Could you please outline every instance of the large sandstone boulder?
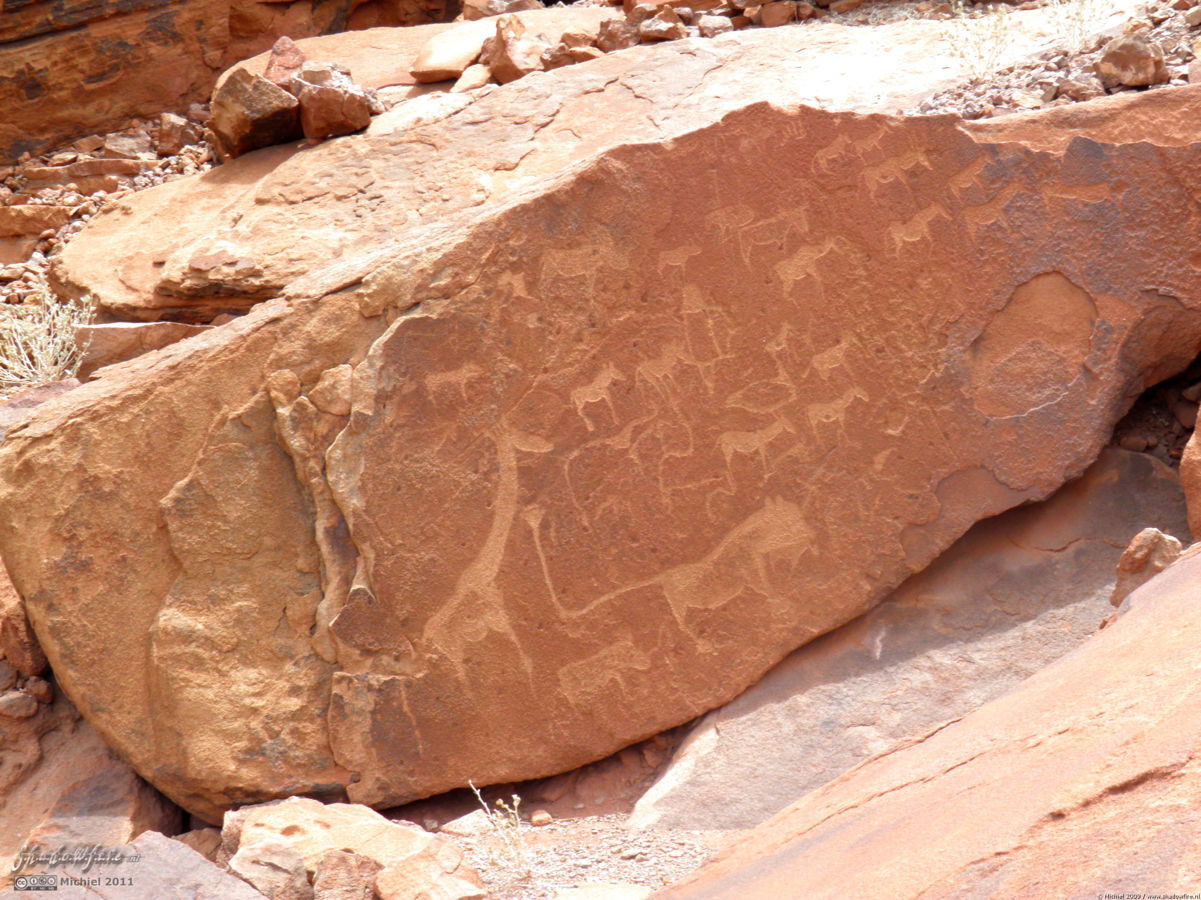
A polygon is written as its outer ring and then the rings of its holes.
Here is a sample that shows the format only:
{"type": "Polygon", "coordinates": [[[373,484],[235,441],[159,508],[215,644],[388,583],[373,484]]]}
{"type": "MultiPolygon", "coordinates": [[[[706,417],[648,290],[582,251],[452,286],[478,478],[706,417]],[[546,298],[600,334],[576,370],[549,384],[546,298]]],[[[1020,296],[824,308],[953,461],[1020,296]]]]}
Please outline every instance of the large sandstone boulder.
{"type": "Polygon", "coordinates": [[[1169,897],[1195,889],[1199,854],[1197,794],[1201,786],[1196,760],[1201,751],[1201,624],[1195,599],[1201,586],[1201,558],[1195,551],[1131,595],[1131,611],[1071,654],[1029,679],[1017,690],[941,730],[883,754],[803,798],[684,883],[655,895],[662,900],[744,900],[749,897],[878,898],[882,900],[1024,898],[1062,900],[1129,891],[1169,897]]]}
{"type": "Polygon", "coordinates": [[[1111,595],[1124,546],[1147,525],[1189,539],[1183,496],[1176,473],[1151,456],[1109,448],[1084,475],[1041,504],[1029,505],[977,524],[932,565],[909,580],[867,615],[799,649],[738,699],[703,719],[688,737],[654,787],[637,803],[631,825],[694,829],[753,828],[810,791],[899,742],[917,738],[1003,694],[1093,635],[1111,610],[1111,595]]]}
{"type": "Polygon", "coordinates": [[[268,48],[281,34],[297,37],[353,28],[438,21],[455,12],[444,0],[177,0],[140,0],[136,2],[98,3],[88,0],[34,0],[6,5],[0,21],[0,127],[0,164],[13,161],[25,151],[37,153],[67,139],[117,127],[130,116],[153,116],[206,98],[218,75],[232,63],[268,48]]]}
{"type": "MultiPolygon", "coordinates": [[[[300,792],[383,807],[465,784],[532,778],[575,767],[727,702],[797,646],[865,612],[982,518],[1048,494],[1088,467],[1124,410],[1146,386],[1183,368],[1201,348],[1201,276],[1187,266],[1201,135],[1192,112],[1198,89],[1113,98],[1075,120],[1070,111],[983,130],[948,118],[862,116],[754,103],[667,140],[611,148],[536,183],[514,184],[493,203],[446,202],[441,227],[388,225],[387,173],[407,152],[361,156],[344,199],[318,178],[246,189],[272,150],[225,169],[233,191],[297,207],[299,244],[319,208],[337,221],[374,207],[343,257],[236,321],[130,362],[42,407],[0,445],[0,548],[59,681],[106,737],[165,793],[214,820],[229,805],[300,792]],[[1144,235],[1139,254],[1120,254],[1096,236],[1099,220],[1112,232],[1144,235]],[[349,365],[349,416],[339,392],[349,365]]],[[[587,70],[621,62],[630,98],[664,78],[635,51],[525,79],[492,93],[580,111],[600,101],[587,70]]],[[[336,141],[300,155],[334,173],[327,147],[438,147],[489,118],[479,106],[441,127],[336,141]]],[[[138,215],[119,216],[135,230],[164,195],[149,190],[138,215]]],[[[177,208],[138,235],[169,231],[177,208]]],[[[530,155],[533,115],[515,159],[530,155]]]]}

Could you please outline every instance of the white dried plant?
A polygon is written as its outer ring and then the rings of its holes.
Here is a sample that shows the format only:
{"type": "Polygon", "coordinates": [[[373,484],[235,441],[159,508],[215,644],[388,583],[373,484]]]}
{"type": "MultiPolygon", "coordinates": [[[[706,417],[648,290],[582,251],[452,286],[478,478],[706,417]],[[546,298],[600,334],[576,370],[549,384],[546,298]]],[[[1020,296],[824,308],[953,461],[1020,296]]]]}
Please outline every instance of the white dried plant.
{"type": "Polygon", "coordinates": [[[0,305],[0,395],[74,376],[86,348],[76,343],[75,327],[91,323],[92,307],[90,298],[61,301],[44,289],[36,298],[21,305],[0,305]]]}
{"type": "Polygon", "coordinates": [[[1085,49],[1090,37],[1101,28],[1104,21],[1111,10],[1111,0],[1052,0],[1050,7],[1052,14],[1052,22],[1063,49],[1069,53],[1074,53],[1085,49]]]}
{"type": "Polygon", "coordinates": [[[981,80],[993,74],[1000,66],[1004,53],[1012,38],[1011,7],[1004,3],[981,5],[966,4],[961,0],[957,0],[954,6],[951,36],[954,51],[965,63],[974,79],[981,80]]]}
{"type": "Polygon", "coordinates": [[[511,804],[500,799],[490,806],[474,783],[468,782],[500,842],[501,849],[498,855],[489,846],[487,850],[493,864],[509,868],[525,878],[533,877],[533,862],[531,853],[525,841],[526,824],[520,817],[520,797],[514,793],[511,798],[511,804]]]}

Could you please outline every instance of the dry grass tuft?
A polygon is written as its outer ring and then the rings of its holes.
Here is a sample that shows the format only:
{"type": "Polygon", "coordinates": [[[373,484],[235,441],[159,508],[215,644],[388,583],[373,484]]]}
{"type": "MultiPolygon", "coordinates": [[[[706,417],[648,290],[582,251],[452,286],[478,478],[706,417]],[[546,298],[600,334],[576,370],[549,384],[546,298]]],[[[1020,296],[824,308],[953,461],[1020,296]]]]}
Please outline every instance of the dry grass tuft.
{"type": "Polygon", "coordinates": [[[525,833],[526,825],[520,817],[520,798],[514,793],[511,806],[502,799],[496,801],[495,806],[489,806],[475,785],[469,782],[470,786],[483,810],[490,822],[502,848],[498,858],[492,860],[493,864],[509,867],[523,877],[528,878],[533,876],[533,862],[530,851],[525,842],[525,833]]]}
{"type": "Polygon", "coordinates": [[[954,4],[955,16],[952,21],[954,50],[967,66],[973,78],[981,80],[990,76],[999,68],[1003,53],[1011,38],[1010,6],[1004,3],[996,3],[982,6],[970,7],[961,0],[954,4]]]}

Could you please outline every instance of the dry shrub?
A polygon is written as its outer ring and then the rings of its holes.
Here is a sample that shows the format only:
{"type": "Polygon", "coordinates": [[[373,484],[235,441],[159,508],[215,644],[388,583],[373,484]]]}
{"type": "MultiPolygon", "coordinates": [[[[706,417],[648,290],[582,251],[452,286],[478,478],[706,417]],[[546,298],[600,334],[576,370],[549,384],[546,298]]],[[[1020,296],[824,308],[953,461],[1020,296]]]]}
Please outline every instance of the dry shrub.
{"type": "Polygon", "coordinates": [[[75,327],[90,323],[92,314],[90,298],[60,301],[44,290],[32,303],[0,307],[0,394],[6,394],[73,376],[78,369],[85,348],[76,344],[75,327]]]}

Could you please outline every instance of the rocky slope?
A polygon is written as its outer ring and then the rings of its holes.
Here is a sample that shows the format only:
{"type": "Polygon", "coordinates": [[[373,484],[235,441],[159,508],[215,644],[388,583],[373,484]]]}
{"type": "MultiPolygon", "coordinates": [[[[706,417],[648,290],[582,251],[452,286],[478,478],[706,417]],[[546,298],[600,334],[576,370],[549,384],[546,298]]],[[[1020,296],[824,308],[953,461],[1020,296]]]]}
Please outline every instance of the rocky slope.
{"type": "Polygon", "coordinates": [[[204,100],[220,72],[233,63],[266,49],[281,34],[298,37],[355,27],[414,24],[450,18],[458,9],[439,0],[285,0],[281,3],[252,0],[139,0],[97,3],[84,0],[33,0],[7,5],[0,26],[0,96],[0,164],[15,162],[23,154],[40,152],[63,141],[121,125],[127,118],[182,110],[191,102],[204,100]]]}
{"type": "Polygon", "coordinates": [[[659,895],[664,900],[785,896],[903,898],[1069,898],[1108,892],[1187,893],[1201,883],[1197,842],[1198,714],[1198,622],[1195,601],[1201,563],[1196,551],[1134,594],[1130,612],[1068,657],[1038,673],[1010,695],[916,741],[897,746],[803,798],[692,879],[659,895]]]}

